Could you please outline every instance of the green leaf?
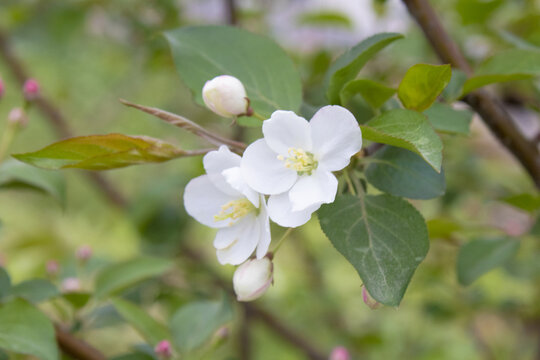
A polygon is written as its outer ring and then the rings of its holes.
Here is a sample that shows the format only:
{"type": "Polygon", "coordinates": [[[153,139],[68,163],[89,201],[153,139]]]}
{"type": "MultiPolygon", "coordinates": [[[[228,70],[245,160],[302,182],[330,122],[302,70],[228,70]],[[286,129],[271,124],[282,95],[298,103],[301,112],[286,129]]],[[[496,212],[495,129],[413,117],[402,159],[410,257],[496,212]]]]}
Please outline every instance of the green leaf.
{"type": "Polygon", "coordinates": [[[403,105],[407,108],[412,110],[423,111],[429,108],[449,83],[451,79],[452,71],[450,65],[440,65],[416,64],[407,71],[398,88],[398,96],[403,105]]]}
{"type": "Polygon", "coordinates": [[[60,293],[56,286],[49,281],[45,279],[32,279],[20,283],[15,285],[11,288],[11,296],[23,298],[33,303],[38,303],[46,301],[59,295],[60,293]]]}
{"type": "Polygon", "coordinates": [[[426,256],[429,246],[427,230],[424,220],[418,211],[405,200],[384,194],[375,196],[371,195],[360,197],[346,195],[338,197],[334,203],[322,206],[318,213],[322,229],[335,247],[356,269],[368,291],[374,299],[386,305],[398,306],[417,267],[426,256]]]}
{"type": "Polygon", "coordinates": [[[166,327],[155,320],[144,310],[132,303],[118,298],[112,300],[112,302],[119,314],[137,330],[146,340],[150,345],[154,346],[160,341],[171,338],[166,327]]]}
{"type": "Polygon", "coordinates": [[[0,188],[7,187],[26,187],[47,193],[57,199],[60,203],[64,204],[66,199],[66,183],[63,174],[56,172],[46,171],[12,159],[9,159],[0,165],[0,188]]]}
{"type": "Polygon", "coordinates": [[[540,50],[524,49],[512,49],[497,54],[490,58],[478,67],[475,72],[473,77],[469,78],[466,82],[463,89],[462,96],[476,89],[489,84],[495,83],[529,79],[540,75],[540,50]]]}
{"type": "Polygon", "coordinates": [[[58,352],[56,344],[54,328],[49,319],[36,308],[24,300],[20,299],[16,299],[8,303],[0,305],[0,348],[17,353],[31,355],[44,360],[58,360],[58,352]]]}
{"type": "Polygon", "coordinates": [[[377,152],[370,158],[372,162],[366,169],[365,174],[369,182],[382,191],[392,195],[414,199],[429,199],[438,197],[444,194],[446,187],[444,172],[438,173],[424,161],[421,157],[410,151],[404,149],[387,146],[377,152]]]}
{"type": "Polygon", "coordinates": [[[128,136],[120,134],[110,134],[106,135],[96,135],[71,138],[54,143],[36,152],[12,155],[19,160],[38,167],[55,170],[69,168],[77,168],[91,170],[103,170],[119,168],[138,164],[162,162],[185,155],[186,152],[172,145],[159,140],[144,136],[128,136]]]}
{"type": "Polygon", "coordinates": [[[95,297],[102,298],[117,293],[143,280],[161,275],[172,268],[173,264],[171,261],[164,259],[147,257],[143,257],[111,265],[106,267],[99,272],[96,279],[96,286],[95,297]]]}
{"type": "Polygon", "coordinates": [[[540,195],[524,193],[523,194],[513,195],[500,199],[508,204],[525,211],[530,212],[534,212],[540,209],[540,195]]]}
{"type": "Polygon", "coordinates": [[[447,103],[451,103],[458,99],[461,96],[463,87],[467,79],[467,75],[462,71],[458,69],[452,69],[452,74],[451,79],[449,83],[443,91],[441,96],[447,103]]]}
{"type": "Polygon", "coordinates": [[[388,87],[383,84],[367,79],[355,79],[357,80],[352,80],[345,84],[340,93],[341,104],[347,104],[351,97],[359,93],[365,101],[374,109],[378,109],[390,98],[396,93],[396,89],[388,87]]]}
{"type": "Polygon", "coordinates": [[[182,307],[173,315],[170,325],[173,342],[180,352],[184,353],[188,353],[198,348],[208,341],[217,330],[233,319],[232,309],[226,297],[221,301],[202,301],[191,303],[182,307]]]}
{"type": "Polygon", "coordinates": [[[460,247],[457,259],[457,271],[458,281],[463,285],[469,285],[482,275],[495,268],[506,264],[516,253],[520,244],[517,240],[509,238],[498,238],[494,239],[481,239],[473,240],[460,247]]]}
{"type": "Polygon", "coordinates": [[[403,35],[395,33],[381,33],[370,37],[364,40],[343,54],[332,64],[327,73],[325,80],[325,85],[327,97],[331,104],[340,104],[340,94],[341,90],[345,84],[356,77],[364,65],[377,53],[396,40],[403,38],[403,35]]]}
{"type": "Polygon", "coordinates": [[[10,293],[11,285],[11,280],[9,275],[5,269],[5,268],[0,266],[0,300],[5,297],[10,293]]]}
{"type": "Polygon", "coordinates": [[[415,111],[400,109],[394,109],[383,114],[373,119],[366,124],[361,126],[363,138],[375,142],[382,143],[407,149],[418,154],[434,168],[439,173],[441,169],[442,157],[442,142],[431,126],[426,117],[422,114],[415,111]]]}
{"type": "Polygon", "coordinates": [[[353,29],[353,24],[350,18],[341,12],[328,10],[330,11],[318,11],[302,13],[298,19],[298,23],[302,25],[313,25],[321,27],[324,26],[340,27],[348,29],[353,29]]]}
{"type": "Polygon", "coordinates": [[[92,296],[92,294],[91,293],[83,292],[70,292],[69,293],[65,293],[62,297],[72,305],[77,310],[82,308],[88,303],[92,296]]]}
{"type": "MultiPolygon", "coordinates": [[[[191,89],[196,101],[203,106],[202,89],[206,81],[220,75],[231,75],[237,77],[244,85],[252,107],[255,111],[265,117],[269,117],[272,112],[279,109],[297,111],[300,107],[302,100],[302,87],[299,74],[292,61],[282,49],[271,39],[235,27],[219,26],[195,26],[181,28],[164,33],[169,42],[176,67],[183,81],[191,89]]],[[[259,127],[261,122],[257,120],[259,127]]]]}
{"type": "Polygon", "coordinates": [[[451,235],[458,231],[462,230],[462,226],[458,223],[451,219],[447,218],[435,218],[427,221],[428,233],[430,239],[441,238],[446,239],[451,237],[451,235]]]}
{"type": "Polygon", "coordinates": [[[424,112],[434,129],[440,132],[454,134],[469,135],[470,131],[470,124],[472,120],[473,114],[470,110],[458,110],[454,109],[449,105],[437,102],[435,102],[430,108],[424,111],[424,112]]]}

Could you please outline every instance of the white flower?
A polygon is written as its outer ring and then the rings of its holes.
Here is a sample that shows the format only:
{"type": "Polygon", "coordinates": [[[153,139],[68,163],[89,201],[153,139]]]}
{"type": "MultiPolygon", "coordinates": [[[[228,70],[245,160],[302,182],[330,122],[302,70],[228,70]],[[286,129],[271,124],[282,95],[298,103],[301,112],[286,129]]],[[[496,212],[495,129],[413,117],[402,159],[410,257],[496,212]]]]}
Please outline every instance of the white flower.
{"type": "Polygon", "coordinates": [[[308,221],[313,213],[324,203],[332,203],[336,195],[338,182],[332,172],[345,168],[349,163],[350,157],[359,151],[362,145],[361,131],[355,118],[347,109],[339,106],[325,106],[318,111],[309,122],[290,111],[275,111],[270,119],[263,122],[264,138],[256,141],[247,148],[242,159],[241,169],[245,180],[250,187],[261,193],[270,195],[268,202],[269,217],[281,226],[290,227],[300,226],[308,221]]]}
{"type": "Polygon", "coordinates": [[[206,82],[202,91],[203,99],[207,107],[215,113],[226,118],[230,118],[241,115],[246,114],[248,111],[249,104],[245,89],[241,81],[235,77],[227,75],[220,75],[206,82]]]}
{"type": "Polygon", "coordinates": [[[264,294],[273,281],[273,266],[272,261],[267,257],[260,259],[250,259],[237,268],[233,277],[233,285],[238,301],[251,301],[258,298],[264,294]]]}
{"type": "Polygon", "coordinates": [[[214,246],[217,250],[217,256],[220,263],[238,265],[248,259],[255,249],[257,258],[263,258],[266,254],[271,240],[269,220],[264,197],[248,187],[241,176],[240,165],[241,157],[231,152],[226,146],[222,146],[216,151],[212,151],[205,155],[203,162],[207,175],[203,175],[191,180],[186,187],[184,197],[184,204],[187,212],[198,221],[207,226],[219,229],[214,240],[214,246]]]}

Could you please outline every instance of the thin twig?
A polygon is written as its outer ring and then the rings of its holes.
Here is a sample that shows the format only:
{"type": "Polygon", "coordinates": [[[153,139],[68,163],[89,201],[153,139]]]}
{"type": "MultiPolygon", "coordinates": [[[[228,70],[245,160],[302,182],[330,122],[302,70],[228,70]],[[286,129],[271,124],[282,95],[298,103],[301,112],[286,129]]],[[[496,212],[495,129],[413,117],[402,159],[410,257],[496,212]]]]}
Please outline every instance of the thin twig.
{"type": "Polygon", "coordinates": [[[106,358],[100,351],[96,349],[92,346],[85,342],[75,337],[67,331],[63,329],[60,325],[55,325],[56,339],[59,346],[62,351],[66,354],[75,359],[86,360],[105,360],[106,358]]]}

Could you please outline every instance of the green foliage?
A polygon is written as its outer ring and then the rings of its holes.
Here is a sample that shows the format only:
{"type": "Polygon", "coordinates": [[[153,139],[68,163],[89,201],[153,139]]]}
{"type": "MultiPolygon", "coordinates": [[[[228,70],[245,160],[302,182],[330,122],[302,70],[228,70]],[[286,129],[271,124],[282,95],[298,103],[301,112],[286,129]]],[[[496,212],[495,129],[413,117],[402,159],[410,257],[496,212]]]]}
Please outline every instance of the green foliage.
{"type": "Polygon", "coordinates": [[[92,297],[92,293],[84,292],[70,292],[62,295],[62,299],[63,297],[73,308],[78,310],[86,306],[86,304],[90,301],[92,297]]]}
{"type": "Polygon", "coordinates": [[[418,154],[438,172],[441,170],[442,156],[442,142],[429,123],[426,117],[422,114],[415,111],[400,109],[395,109],[382,114],[361,127],[363,138],[372,141],[386,144],[407,149],[418,154]]]}
{"type": "Polygon", "coordinates": [[[225,296],[221,301],[200,301],[188,304],[179,309],[172,317],[170,324],[173,342],[181,353],[189,353],[199,348],[212,337],[213,334],[221,327],[232,320],[233,313],[231,305],[225,296]]]}
{"type": "Polygon", "coordinates": [[[48,300],[57,296],[60,294],[56,286],[49,281],[44,279],[32,279],[20,283],[12,287],[11,291],[11,295],[15,297],[19,297],[27,300],[34,303],[39,303],[48,300]]]}
{"type": "Polygon", "coordinates": [[[315,12],[310,12],[304,13],[299,17],[298,22],[303,25],[323,26],[327,26],[342,27],[348,29],[352,29],[353,25],[349,17],[342,13],[337,11],[317,11],[315,12]]]}
{"type": "Polygon", "coordinates": [[[469,135],[470,133],[470,124],[472,120],[473,114],[470,110],[457,110],[446,104],[435,102],[430,108],[424,111],[434,129],[440,132],[452,134],[469,135]]]}
{"type": "Polygon", "coordinates": [[[341,90],[345,84],[356,77],[364,65],[377,53],[396,40],[403,38],[402,34],[392,33],[381,33],[368,38],[364,40],[343,54],[332,64],[327,73],[325,81],[326,94],[330,104],[340,104],[340,96],[341,90]]]}
{"type": "Polygon", "coordinates": [[[514,239],[510,238],[499,238],[493,239],[488,238],[482,239],[472,240],[461,247],[457,259],[457,271],[458,281],[463,285],[469,285],[481,276],[491,270],[507,263],[515,254],[519,247],[520,243],[514,239]]]}
{"type": "Polygon", "coordinates": [[[366,169],[365,174],[369,182],[382,191],[392,195],[414,199],[426,199],[435,198],[443,195],[446,187],[444,172],[438,173],[424,161],[421,157],[410,151],[396,147],[386,146],[372,156],[373,161],[366,169]]]}
{"type": "Polygon", "coordinates": [[[429,108],[446,87],[450,81],[452,71],[450,65],[440,65],[416,64],[407,71],[400,84],[398,90],[398,96],[403,105],[407,108],[412,110],[423,111],[429,108]]]}
{"type": "Polygon", "coordinates": [[[524,194],[519,194],[506,197],[501,200],[515,207],[528,212],[534,212],[540,209],[540,195],[535,194],[523,193],[524,194]]]}
{"type": "Polygon", "coordinates": [[[110,265],[101,270],[97,275],[96,282],[95,296],[99,298],[103,298],[119,292],[139,282],[149,278],[161,275],[172,268],[173,263],[168,260],[149,257],[143,257],[110,265]]]}
{"type": "Polygon", "coordinates": [[[160,140],[144,136],[128,136],[120,134],[110,134],[106,135],[96,135],[70,138],[50,145],[35,152],[13,155],[19,160],[38,167],[56,170],[60,169],[73,168],[92,170],[103,170],[119,168],[138,164],[162,162],[184,155],[184,151],[160,140]]]}
{"type": "Polygon", "coordinates": [[[0,305],[0,348],[17,353],[31,355],[44,360],[58,360],[58,351],[56,345],[54,329],[49,319],[37,309],[25,300],[20,299],[16,299],[10,302],[0,305]]]}
{"type": "Polygon", "coordinates": [[[390,98],[396,93],[396,90],[378,82],[366,79],[356,79],[348,82],[344,85],[340,93],[341,104],[347,104],[350,99],[356,94],[360,94],[365,101],[374,109],[378,109],[390,98]]]}
{"type": "Polygon", "coordinates": [[[467,79],[467,75],[462,70],[456,69],[452,69],[452,73],[451,80],[443,91],[441,95],[444,100],[448,103],[450,103],[456,100],[461,96],[463,87],[467,79]]]}
{"type": "MultiPolygon", "coordinates": [[[[302,94],[300,77],[292,61],[280,47],[267,37],[260,36],[238,28],[221,26],[196,26],[177,29],[164,33],[170,45],[177,70],[183,81],[191,90],[196,101],[202,105],[202,89],[206,81],[220,75],[231,75],[237,77],[244,85],[252,107],[255,111],[265,117],[269,117],[272,112],[279,109],[297,111],[300,107],[302,100],[302,94]]],[[[254,119],[254,123],[260,126],[260,120],[254,119]]]]}
{"type": "Polygon", "coordinates": [[[427,230],[424,220],[418,211],[405,200],[388,195],[368,195],[360,197],[346,195],[338,197],[334,203],[323,206],[319,211],[319,216],[321,227],[336,249],[354,266],[372,297],[383,304],[391,306],[398,306],[417,267],[426,255],[429,247],[427,230]]]}
{"type": "Polygon", "coordinates": [[[6,270],[2,267],[0,265],[0,300],[1,300],[7,296],[10,292],[11,286],[11,280],[9,275],[6,270]]]}

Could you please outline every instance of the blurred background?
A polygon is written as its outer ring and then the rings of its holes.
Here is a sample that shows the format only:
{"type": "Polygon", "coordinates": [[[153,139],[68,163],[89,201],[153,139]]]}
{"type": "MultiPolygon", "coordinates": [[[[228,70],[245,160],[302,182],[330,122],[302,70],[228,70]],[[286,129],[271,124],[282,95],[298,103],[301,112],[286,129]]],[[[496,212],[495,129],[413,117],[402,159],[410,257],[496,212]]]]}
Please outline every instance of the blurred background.
{"type": "MultiPolygon", "coordinates": [[[[362,301],[360,277],[322,234],[316,217],[290,237],[275,261],[275,284],[258,303],[326,354],[338,344],[347,347],[355,359],[540,359],[540,231],[535,212],[514,207],[499,199],[520,193],[535,193],[534,186],[517,162],[504,150],[477,118],[473,119],[470,136],[443,136],[447,190],[443,198],[414,202],[429,223],[431,247],[428,256],[418,269],[400,307],[371,310],[362,301]],[[493,270],[466,288],[457,283],[455,262],[459,244],[485,234],[516,236],[522,240],[517,258],[504,267],[493,270]]],[[[222,0],[2,0],[0,7],[0,74],[6,89],[0,103],[0,129],[12,108],[24,101],[13,63],[40,83],[42,95],[62,114],[73,135],[118,133],[154,136],[189,149],[206,147],[196,137],[121,104],[119,98],[181,114],[222,134],[238,137],[238,130],[195,103],[175,70],[163,31],[181,26],[205,24],[231,24],[272,37],[292,56],[302,75],[306,102],[318,104],[323,75],[331,60],[357,42],[377,32],[396,31],[407,36],[383,52],[364,69],[364,75],[396,87],[406,70],[415,63],[439,63],[437,58],[399,0],[340,0],[236,1],[233,15],[230,1],[222,0]]],[[[174,258],[175,269],[162,278],[147,281],[130,290],[128,296],[164,322],[177,307],[198,298],[220,298],[222,291],[215,283],[215,272],[230,282],[234,267],[218,265],[212,244],[213,232],[187,217],[181,204],[184,184],[204,171],[199,157],[130,168],[103,173],[123,200],[110,201],[82,171],[65,170],[66,192],[65,203],[44,193],[18,188],[0,188],[0,261],[8,270],[14,283],[37,277],[46,277],[46,263],[55,259],[61,266],[56,282],[76,275],[85,290],[92,290],[92,274],[105,264],[143,254],[174,258]],[[82,245],[91,245],[94,255],[84,269],[79,269],[73,254],[82,245]],[[184,251],[186,246],[197,251],[197,255],[184,251]]],[[[473,65],[488,56],[521,42],[540,47],[540,0],[441,0],[432,2],[445,25],[473,65]]],[[[143,340],[105,303],[93,305],[67,319],[78,323],[78,334],[111,357],[123,355],[143,340]]],[[[520,123],[520,128],[533,138],[540,128],[540,82],[513,82],[496,88],[520,123]]],[[[305,359],[305,354],[259,321],[248,324],[252,359],[305,359]]],[[[34,151],[62,137],[51,123],[51,117],[34,106],[29,112],[29,125],[16,139],[9,153],[34,151]]],[[[237,359],[241,350],[238,344],[246,318],[238,308],[226,339],[205,356],[210,359],[237,359]]],[[[354,110],[361,123],[374,115],[367,107],[354,110]]],[[[247,142],[260,136],[260,130],[248,128],[241,134],[247,142]]],[[[274,238],[278,238],[284,229],[274,228],[274,238]]]]}

